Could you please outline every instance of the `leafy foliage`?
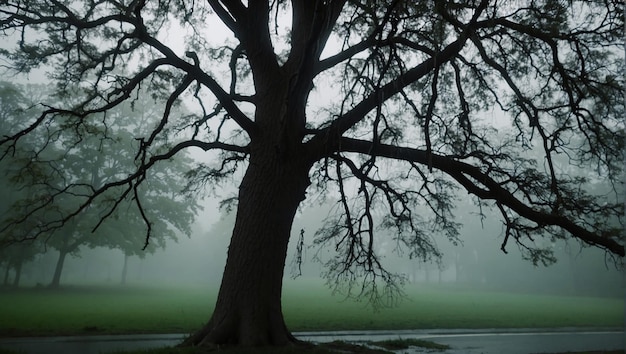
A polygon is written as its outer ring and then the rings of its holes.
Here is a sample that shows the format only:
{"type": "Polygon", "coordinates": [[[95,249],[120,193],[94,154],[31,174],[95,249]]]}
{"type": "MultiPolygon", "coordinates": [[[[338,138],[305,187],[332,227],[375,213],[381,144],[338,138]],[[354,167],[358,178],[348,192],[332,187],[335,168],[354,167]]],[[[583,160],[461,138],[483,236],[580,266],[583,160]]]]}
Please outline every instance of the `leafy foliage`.
{"type": "MultiPolygon", "coordinates": [[[[78,255],[81,245],[92,248],[101,246],[121,249],[128,255],[145,256],[144,249],[152,253],[158,247],[163,248],[167,239],[177,240],[177,232],[191,234],[191,224],[199,207],[195,200],[188,200],[178,193],[184,185],[180,170],[190,163],[190,158],[184,155],[165,161],[141,176],[141,180],[126,188],[118,185],[118,180],[134,172],[136,167],[133,146],[137,145],[133,131],[141,131],[141,125],[136,125],[130,118],[151,114],[147,107],[120,107],[107,113],[108,120],[77,121],[71,116],[59,115],[56,120],[46,125],[47,134],[28,136],[47,139],[44,144],[24,139],[12,146],[12,153],[1,162],[11,167],[6,171],[7,186],[25,191],[12,197],[7,205],[2,241],[6,243],[31,242],[42,237],[45,244],[66,253],[78,255]],[[153,236],[146,240],[146,228],[153,236]],[[104,188],[104,193],[93,193],[104,188]]],[[[10,127],[26,120],[38,111],[37,107],[21,108],[18,99],[14,108],[6,106],[3,134],[9,134],[16,129],[10,127]]],[[[4,87],[11,87],[16,91],[6,91],[2,99],[9,100],[14,92],[22,95],[19,87],[5,83],[4,87]]],[[[44,246],[32,249],[35,253],[44,251],[44,246]]]]}

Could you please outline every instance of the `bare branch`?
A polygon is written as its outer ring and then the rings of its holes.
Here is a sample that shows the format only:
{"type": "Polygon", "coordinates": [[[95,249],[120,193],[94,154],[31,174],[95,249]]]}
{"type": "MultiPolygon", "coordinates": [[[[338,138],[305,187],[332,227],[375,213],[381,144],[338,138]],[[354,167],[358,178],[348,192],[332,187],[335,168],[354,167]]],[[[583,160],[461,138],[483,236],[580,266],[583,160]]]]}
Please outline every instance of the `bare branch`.
{"type": "Polygon", "coordinates": [[[497,201],[514,211],[519,215],[540,225],[552,225],[560,227],[568,231],[575,237],[591,245],[602,247],[623,257],[625,253],[624,245],[620,244],[617,238],[609,235],[598,235],[580,226],[570,219],[561,215],[544,212],[528,206],[486,173],[482,172],[478,167],[447,157],[435,154],[428,154],[427,151],[381,144],[373,144],[369,142],[347,138],[343,138],[340,145],[342,151],[376,155],[384,157],[423,164],[428,166],[432,158],[432,167],[445,173],[459,183],[470,193],[475,195],[481,199],[497,201]]]}
{"type": "Polygon", "coordinates": [[[223,7],[219,0],[208,0],[208,2],[220,19],[232,32],[236,34],[241,32],[240,26],[237,24],[237,20],[240,20],[243,16],[243,12],[241,8],[243,6],[240,2],[236,1],[231,1],[232,5],[228,8],[233,11],[233,14],[229,13],[226,8],[223,7]],[[239,6],[234,6],[237,2],[239,6]]]}
{"type": "Polygon", "coordinates": [[[408,70],[387,84],[377,89],[366,97],[349,111],[333,121],[328,127],[321,130],[310,141],[308,145],[324,155],[323,151],[336,148],[339,138],[348,130],[363,119],[372,110],[391,97],[400,92],[409,85],[428,75],[431,71],[456,57],[472,34],[474,30],[472,26],[476,23],[478,18],[486,6],[487,2],[482,1],[480,6],[476,10],[471,20],[464,30],[455,41],[449,44],[442,50],[423,62],[413,68],[408,70]]]}

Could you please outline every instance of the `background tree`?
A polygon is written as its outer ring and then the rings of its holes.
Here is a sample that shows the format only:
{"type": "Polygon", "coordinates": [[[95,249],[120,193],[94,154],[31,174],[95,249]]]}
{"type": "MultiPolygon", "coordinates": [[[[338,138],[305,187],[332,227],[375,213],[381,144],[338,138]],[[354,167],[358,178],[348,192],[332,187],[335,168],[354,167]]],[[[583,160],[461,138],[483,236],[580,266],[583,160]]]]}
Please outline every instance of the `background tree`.
{"type": "Polygon", "coordinates": [[[584,178],[571,176],[554,164],[555,155],[566,154],[570,165],[588,169],[614,184],[621,178],[623,159],[623,15],[620,3],[612,1],[448,1],[294,0],[120,1],[7,0],[0,9],[0,25],[4,35],[15,44],[2,51],[12,70],[23,72],[44,66],[62,95],[72,83],[81,89],[71,91],[77,105],[51,105],[24,128],[0,139],[6,152],[18,144],[25,134],[47,134],[46,125],[69,116],[64,126],[75,131],[95,121],[108,122],[106,112],[145,93],[165,103],[159,122],[149,133],[136,133],[135,171],[93,189],[71,183],[64,192],[80,190],[84,198],[60,224],[102,199],[133,195],[138,210],[142,210],[138,189],[151,169],[187,148],[196,147],[210,152],[213,162],[200,164],[189,173],[192,183],[217,184],[242,169],[235,224],[215,311],[206,325],[185,342],[192,345],[231,344],[252,345],[289,343],[294,341],[283,322],[280,300],[287,246],[294,214],[307,193],[338,193],[337,217],[319,232],[319,243],[331,243],[338,257],[327,262],[327,277],[377,304],[396,295],[402,279],[385,270],[376,253],[375,231],[378,226],[396,229],[396,241],[417,258],[439,257],[432,235],[442,234],[452,240],[459,238],[452,211],[459,192],[472,194],[478,207],[498,210],[504,226],[502,251],[513,241],[533,263],[550,263],[554,257],[541,239],[572,238],[622,257],[625,249],[619,235],[603,221],[613,217],[622,220],[623,202],[616,193],[600,197],[587,193],[584,178]],[[174,115],[171,107],[184,99],[194,102],[196,114],[174,115]],[[543,151],[542,161],[524,154],[535,145],[543,151]],[[506,139],[495,133],[495,125],[512,129],[506,139]],[[214,38],[223,23],[225,38],[214,38]],[[180,27],[180,35],[160,35],[180,27]]]}
{"type": "Polygon", "coordinates": [[[38,244],[33,241],[29,242],[11,244],[11,245],[0,248],[0,266],[5,266],[5,271],[3,281],[3,285],[6,286],[19,287],[23,265],[35,259],[36,255],[42,252],[42,251],[38,244]],[[10,273],[13,269],[13,278],[10,280],[10,273]]]}
{"type": "MultiPolygon", "coordinates": [[[[181,155],[151,170],[150,176],[139,189],[137,195],[142,201],[142,210],[133,207],[133,202],[128,198],[116,201],[117,205],[108,219],[93,232],[94,227],[99,224],[103,216],[110,210],[111,199],[105,199],[91,205],[60,229],[55,231],[47,243],[59,251],[59,257],[54,275],[50,285],[56,288],[59,284],[64,260],[67,254],[78,255],[81,247],[104,247],[123,250],[125,256],[136,255],[143,256],[147,253],[152,253],[158,248],[164,248],[168,239],[174,241],[178,240],[177,233],[182,232],[190,236],[191,228],[198,206],[195,201],[189,200],[179,193],[184,185],[180,171],[188,168],[189,157],[181,155]],[[150,226],[154,231],[148,243],[144,236],[144,216],[148,217],[146,213],[150,214],[150,226]]],[[[121,174],[127,173],[134,157],[129,149],[133,145],[132,136],[122,129],[124,122],[130,122],[125,115],[115,124],[115,131],[109,133],[112,138],[111,144],[89,137],[83,138],[79,148],[65,155],[59,167],[71,176],[81,176],[88,180],[80,182],[98,188],[104,184],[115,180],[121,174]]],[[[64,208],[74,203],[63,202],[64,208]]],[[[65,213],[72,212],[66,209],[65,213]]]]}
{"type": "MultiPolygon", "coordinates": [[[[27,240],[23,242],[6,245],[5,242],[10,239],[15,240],[28,239],[30,230],[41,220],[32,218],[16,226],[4,231],[0,240],[0,265],[5,267],[3,285],[19,286],[22,268],[24,264],[34,259],[36,255],[42,252],[41,242],[34,240],[27,240]],[[13,269],[13,278],[8,277],[13,269]]],[[[22,200],[33,196],[34,191],[23,187],[19,182],[19,171],[25,167],[33,152],[33,148],[36,144],[30,138],[18,149],[11,150],[11,158],[0,160],[0,194],[2,198],[0,205],[0,214],[10,220],[20,214],[12,206],[22,200]]],[[[42,87],[34,86],[21,87],[3,80],[0,84],[0,134],[4,134],[19,128],[21,122],[28,120],[28,108],[38,96],[36,92],[42,87]]]]}
{"type": "MultiPolygon", "coordinates": [[[[32,231],[48,224],[41,220],[54,220],[72,213],[85,195],[79,188],[99,188],[104,184],[132,172],[134,167],[133,136],[130,132],[133,125],[138,129],[149,121],[141,117],[151,112],[132,108],[128,104],[108,112],[108,124],[85,124],[77,130],[62,133],[65,122],[50,124],[47,129],[55,132],[48,137],[55,140],[46,144],[41,150],[23,151],[3,160],[3,164],[11,165],[5,173],[11,178],[6,188],[18,188],[29,193],[14,193],[13,201],[6,204],[6,215],[14,215],[18,218],[30,214],[27,220],[6,228],[5,239],[30,239],[32,231]],[[67,186],[77,186],[77,191],[65,193],[67,186]]],[[[92,203],[74,217],[62,222],[62,227],[56,228],[47,233],[45,243],[59,252],[54,274],[49,286],[59,287],[64,263],[67,255],[79,256],[81,247],[105,247],[122,249],[126,255],[143,255],[158,248],[164,248],[167,239],[177,241],[177,232],[191,233],[191,225],[198,207],[197,201],[185,199],[179,192],[185,184],[181,171],[189,168],[190,158],[183,154],[153,169],[147,179],[137,191],[137,195],[142,201],[142,209],[133,208],[134,204],[129,198],[113,199],[109,196],[92,203]],[[150,227],[156,231],[148,244],[143,235],[147,213],[152,213],[150,227]],[[103,221],[103,216],[108,214],[109,218],[103,221]]],[[[7,251],[17,275],[23,261],[30,260],[44,248],[28,247],[26,243],[12,244],[7,251]]],[[[4,124],[17,124],[28,110],[15,108],[16,114],[4,117],[4,124]]],[[[2,100],[12,100],[11,94],[6,90],[2,100]]],[[[20,95],[18,86],[12,85],[13,89],[20,95]]]]}

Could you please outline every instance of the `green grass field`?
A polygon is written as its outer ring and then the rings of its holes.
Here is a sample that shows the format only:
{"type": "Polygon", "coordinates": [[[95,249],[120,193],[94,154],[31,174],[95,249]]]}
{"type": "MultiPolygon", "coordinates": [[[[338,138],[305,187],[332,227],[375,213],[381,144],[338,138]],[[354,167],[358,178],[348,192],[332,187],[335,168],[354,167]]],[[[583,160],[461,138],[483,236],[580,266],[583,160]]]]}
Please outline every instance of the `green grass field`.
{"type": "MultiPolygon", "coordinates": [[[[600,298],[513,294],[456,290],[434,287],[410,286],[406,288],[408,298],[395,307],[375,312],[364,303],[343,300],[341,296],[331,296],[330,291],[319,284],[296,281],[286,284],[283,299],[284,315],[290,330],[296,331],[383,329],[480,328],[535,327],[622,327],[624,323],[624,301],[620,298],[600,298]]],[[[198,328],[209,318],[216,295],[215,290],[198,288],[146,287],[114,287],[80,286],[58,290],[36,289],[0,290],[0,336],[130,333],[186,333],[198,328]]]]}

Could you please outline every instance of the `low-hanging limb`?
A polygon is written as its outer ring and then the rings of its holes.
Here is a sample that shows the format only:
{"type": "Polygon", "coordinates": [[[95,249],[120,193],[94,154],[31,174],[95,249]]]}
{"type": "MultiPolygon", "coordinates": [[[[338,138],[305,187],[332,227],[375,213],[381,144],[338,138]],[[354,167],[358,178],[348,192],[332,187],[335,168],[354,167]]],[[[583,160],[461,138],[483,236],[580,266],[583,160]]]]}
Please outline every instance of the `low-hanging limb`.
{"type": "MultiPolygon", "coordinates": [[[[138,166],[136,171],[124,178],[109,182],[98,188],[83,184],[71,184],[50,195],[41,203],[35,206],[27,213],[20,218],[6,224],[0,229],[0,233],[5,231],[12,227],[25,222],[34,215],[45,208],[54,204],[55,200],[70,192],[74,188],[82,187],[88,190],[80,195],[85,199],[70,212],[40,226],[27,239],[35,239],[42,235],[59,229],[93,204],[95,200],[110,190],[120,187],[125,188],[113,202],[112,206],[102,216],[92,231],[96,231],[106,218],[110,217],[123,199],[130,195],[137,197],[137,187],[144,181],[147,171],[160,161],[166,161],[187,148],[196,147],[205,151],[214,150],[230,151],[235,153],[248,154],[248,146],[238,146],[217,141],[213,142],[206,142],[198,140],[188,140],[179,143],[163,154],[154,155],[144,161],[138,166]]],[[[141,215],[147,227],[145,239],[147,247],[151,234],[150,221],[146,216],[141,215]]],[[[142,210],[139,199],[134,199],[140,211],[142,210]]]]}
{"type": "Polygon", "coordinates": [[[567,231],[576,238],[588,244],[603,248],[623,258],[626,254],[624,246],[615,238],[599,235],[586,229],[564,216],[537,210],[527,205],[486,173],[482,172],[477,166],[448,157],[418,149],[381,144],[374,144],[370,142],[349,138],[342,138],[340,145],[341,151],[374,155],[426,165],[443,172],[452,178],[465,188],[468,192],[484,200],[493,200],[505,206],[521,216],[540,225],[550,225],[557,226],[567,231]]]}

